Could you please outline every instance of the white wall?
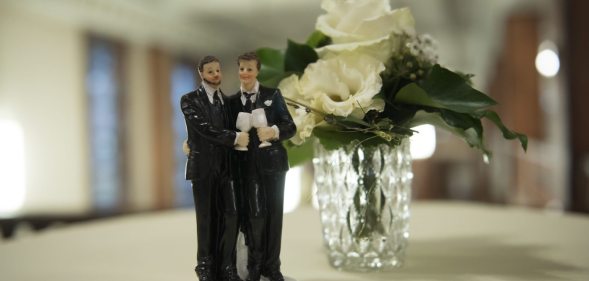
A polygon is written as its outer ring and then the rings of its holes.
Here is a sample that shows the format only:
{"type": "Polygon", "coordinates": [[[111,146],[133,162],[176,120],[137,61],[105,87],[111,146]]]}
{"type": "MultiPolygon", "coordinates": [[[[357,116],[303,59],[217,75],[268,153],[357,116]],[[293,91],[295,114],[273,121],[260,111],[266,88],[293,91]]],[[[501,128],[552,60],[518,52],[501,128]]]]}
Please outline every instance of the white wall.
{"type": "MultiPolygon", "coordinates": [[[[15,120],[23,126],[25,145],[25,164],[26,200],[21,212],[28,213],[80,213],[91,210],[91,180],[87,102],[85,85],[87,38],[83,27],[67,21],[61,21],[22,9],[17,5],[0,5],[0,119],[15,120]]],[[[155,200],[154,185],[152,181],[153,162],[151,153],[153,145],[151,120],[153,107],[150,92],[150,71],[148,48],[143,42],[124,42],[127,49],[124,63],[127,95],[126,103],[127,157],[129,207],[134,210],[144,210],[152,208],[155,200]]]]}
{"type": "Polygon", "coordinates": [[[32,213],[44,211],[53,213],[74,212],[83,212],[89,208],[89,191],[88,154],[84,86],[84,55],[85,45],[80,30],[73,27],[46,20],[7,6],[1,6],[0,14],[0,118],[12,119],[21,124],[24,133],[25,151],[25,167],[26,197],[23,212],[32,213]]]}

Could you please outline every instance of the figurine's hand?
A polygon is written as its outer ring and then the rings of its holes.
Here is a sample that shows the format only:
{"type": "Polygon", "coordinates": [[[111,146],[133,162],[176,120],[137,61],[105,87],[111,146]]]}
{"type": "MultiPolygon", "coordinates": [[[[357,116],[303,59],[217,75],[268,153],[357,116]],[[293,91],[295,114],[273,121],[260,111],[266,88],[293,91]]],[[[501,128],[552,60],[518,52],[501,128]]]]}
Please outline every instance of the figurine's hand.
{"type": "Polygon", "coordinates": [[[238,146],[243,147],[247,147],[247,146],[249,142],[249,134],[246,132],[240,132],[238,135],[237,144],[238,146]]]}
{"type": "Polygon", "coordinates": [[[188,155],[190,153],[190,149],[187,143],[187,139],[185,139],[182,145],[183,153],[184,151],[185,155],[188,155]]]}
{"type": "Polygon", "coordinates": [[[257,134],[261,142],[262,141],[267,141],[275,138],[276,131],[273,128],[269,127],[264,127],[260,128],[257,128],[257,134]]]}

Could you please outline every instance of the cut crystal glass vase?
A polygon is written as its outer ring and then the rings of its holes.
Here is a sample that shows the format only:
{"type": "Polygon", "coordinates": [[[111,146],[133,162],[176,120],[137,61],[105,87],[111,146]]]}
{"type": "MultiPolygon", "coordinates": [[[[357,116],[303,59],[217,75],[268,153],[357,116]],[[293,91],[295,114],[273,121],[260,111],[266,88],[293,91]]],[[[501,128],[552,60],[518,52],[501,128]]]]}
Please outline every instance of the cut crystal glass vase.
{"type": "Polygon", "coordinates": [[[324,242],[330,263],[335,268],[353,271],[379,271],[392,269],[400,266],[404,263],[405,251],[408,246],[412,172],[409,140],[405,139],[397,146],[382,145],[365,147],[356,143],[334,150],[327,150],[318,142],[314,143],[315,157],[313,161],[315,172],[315,192],[319,206],[324,242]]]}

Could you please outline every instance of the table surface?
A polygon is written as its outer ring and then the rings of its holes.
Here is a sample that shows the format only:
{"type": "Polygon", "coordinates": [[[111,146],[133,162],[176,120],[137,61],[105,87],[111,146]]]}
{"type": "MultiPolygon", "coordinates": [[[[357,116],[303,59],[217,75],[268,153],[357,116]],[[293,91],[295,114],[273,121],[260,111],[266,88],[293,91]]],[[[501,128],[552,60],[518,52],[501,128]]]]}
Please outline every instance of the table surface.
{"type": "MultiPolygon", "coordinates": [[[[354,273],[338,271],[329,266],[322,244],[318,211],[308,207],[302,207],[285,216],[282,257],[283,272],[299,281],[394,280],[450,280],[454,281],[529,280],[589,280],[589,217],[509,207],[457,202],[419,202],[412,203],[411,234],[405,267],[393,271],[373,273],[354,273]]],[[[195,216],[193,210],[175,210],[121,217],[92,222],[57,227],[38,234],[26,235],[10,241],[0,241],[0,280],[12,281],[27,280],[91,281],[166,280],[197,280],[193,271],[196,247],[195,216]]]]}

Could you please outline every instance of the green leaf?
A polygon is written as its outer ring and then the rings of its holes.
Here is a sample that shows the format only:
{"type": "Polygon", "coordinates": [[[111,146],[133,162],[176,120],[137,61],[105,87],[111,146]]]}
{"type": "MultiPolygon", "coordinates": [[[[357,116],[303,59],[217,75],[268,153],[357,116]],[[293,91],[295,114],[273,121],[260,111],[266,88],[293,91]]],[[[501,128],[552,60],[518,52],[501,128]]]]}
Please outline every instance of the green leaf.
{"type": "Polygon", "coordinates": [[[287,72],[303,73],[307,65],[314,62],[318,60],[318,56],[313,48],[305,44],[301,44],[288,40],[287,49],[285,54],[284,65],[284,70],[287,72]]]}
{"type": "Polygon", "coordinates": [[[497,104],[493,99],[479,91],[471,87],[464,78],[457,74],[436,64],[432,69],[428,77],[423,82],[421,86],[427,93],[431,100],[444,106],[442,107],[456,112],[469,113],[477,111],[493,105],[497,104]]]}
{"type": "Polygon", "coordinates": [[[339,124],[344,125],[350,127],[370,127],[371,125],[363,120],[361,119],[350,116],[345,117],[337,116],[333,116],[337,122],[339,124]]]}
{"type": "Polygon", "coordinates": [[[313,144],[313,140],[309,140],[304,143],[300,145],[295,145],[289,141],[284,143],[287,150],[288,158],[290,167],[294,167],[305,163],[312,160],[314,155],[313,144]]]}
{"type": "Polygon", "coordinates": [[[298,44],[288,39],[288,45],[285,53],[279,50],[270,48],[260,48],[255,51],[260,59],[261,65],[260,73],[258,75],[258,79],[260,83],[270,87],[277,87],[281,80],[294,73],[301,74],[309,63],[315,62],[318,58],[318,56],[314,49],[307,45],[303,44],[298,44]]]}
{"type": "Polygon", "coordinates": [[[430,74],[421,85],[415,83],[411,83],[401,88],[395,97],[394,102],[449,110],[461,113],[472,113],[496,104],[494,100],[468,85],[467,81],[459,75],[437,65],[435,65],[430,74]]]}
{"type": "Polygon", "coordinates": [[[260,48],[255,51],[261,63],[263,68],[265,67],[266,69],[275,71],[280,72],[284,72],[284,54],[280,50],[269,48],[260,48]]]}
{"type": "Polygon", "coordinates": [[[467,118],[468,115],[464,115],[444,114],[437,112],[418,111],[412,121],[407,126],[413,127],[425,124],[430,124],[438,128],[444,129],[466,141],[469,145],[482,151],[484,155],[489,157],[491,154],[489,150],[485,146],[483,142],[483,134],[482,127],[480,124],[480,120],[473,117],[467,118]],[[480,126],[480,129],[476,127],[480,126]]]}
{"type": "MultiPolygon", "coordinates": [[[[394,103],[401,103],[422,108],[405,126],[412,127],[422,124],[430,124],[449,131],[461,137],[472,147],[480,149],[485,155],[490,156],[490,152],[486,148],[483,142],[483,129],[480,119],[484,117],[490,119],[502,132],[505,139],[519,139],[523,149],[527,150],[527,136],[512,131],[505,127],[496,113],[483,108],[496,104],[494,100],[471,87],[466,79],[455,73],[439,66],[435,65],[428,77],[420,86],[414,83],[406,85],[397,94],[394,103]]],[[[407,106],[398,106],[402,109],[407,106]]]]}
{"type": "Polygon", "coordinates": [[[332,129],[328,129],[324,127],[314,127],[313,133],[319,140],[321,144],[324,148],[328,150],[332,150],[337,149],[350,143],[354,140],[357,140],[358,138],[354,132],[347,133],[343,133],[332,129]]]}
{"type": "Polygon", "coordinates": [[[485,111],[478,113],[480,117],[484,117],[488,119],[494,123],[501,131],[505,139],[518,139],[524,151],[527,151],[528,140],[526,135],[509,130],[503,123],[497,113],[493,111],[489,110],[485,110],[485,111]]]}
{"type": "Polygon", "coordinates": [[[380,93],[383,99],[387,101],[393,101],[397,93],[400,89],[413,82],[412,80],[406,79],[400,76],[395,72],[387,72],[386,70],[381,73],[382,84],[383,83],[380,93]]]}
{"type": "Polygon", "coordinates": [[[291,73],[285,72],[276,72],[269,70],[265,70],[262,65],[262,68],[259,73],[257,78],[260,83],[265,86],[270,87],[276,88],[282,80],[290,75],[291,75],[291,73]]]}
{"type": "Polygon", "coordinates": [[[330,150],[334,150],[354,142],[361,142],[365,146],[371,146],[381,144],[390,144],[383,139],[373,134],[367,133],[342,131],[336,128],[326,126],[314,127],[313,133],[319,140],[321,144],[325,149],[330,150]]]}
{"type": "Polygon", "coordinates": [[[427,92],[415,83],[410,83],[399,90],[395,98],[394,102],[409,104],[425,106],[437,108],[447,108],[443,105],[435,101],[429,96],[427,92]]]}
{"type": "Polygon", "coordinates": [[[331,38],[327,36],[321,32],[316,30],[309,37],[306,42],[306,44],[312,48],[318,48],[331,44],[331,38]]]}
{"type": "Polygon", "coordinates": [[[380,115],[385,118],[389,118],[396,125],[405,126],[406,123],[410,121],[418,110],[423,109],[420,106],[386,101],[385,110],[380,115]]]}
{"type": "Polygon", "coordinates": [[[261,48],[256,51],[261,63],[261,67],[260,72],[258,75],[258,79],[260,83],[269,87],[276,87],[281,80],[291,74],[284,71],[284,56],[282,52],[278,50],[269,48],[261,48]]]}
{"type": "Polygon", "coordinates": [[[464,113],[458,113],[446,110],[440,110],[441,116],[448,125],[459,128],[465,130],[472,128],[476,131],[477,135],[482,137],[483,133],[483,128],[480,119],[464,113]]]}

